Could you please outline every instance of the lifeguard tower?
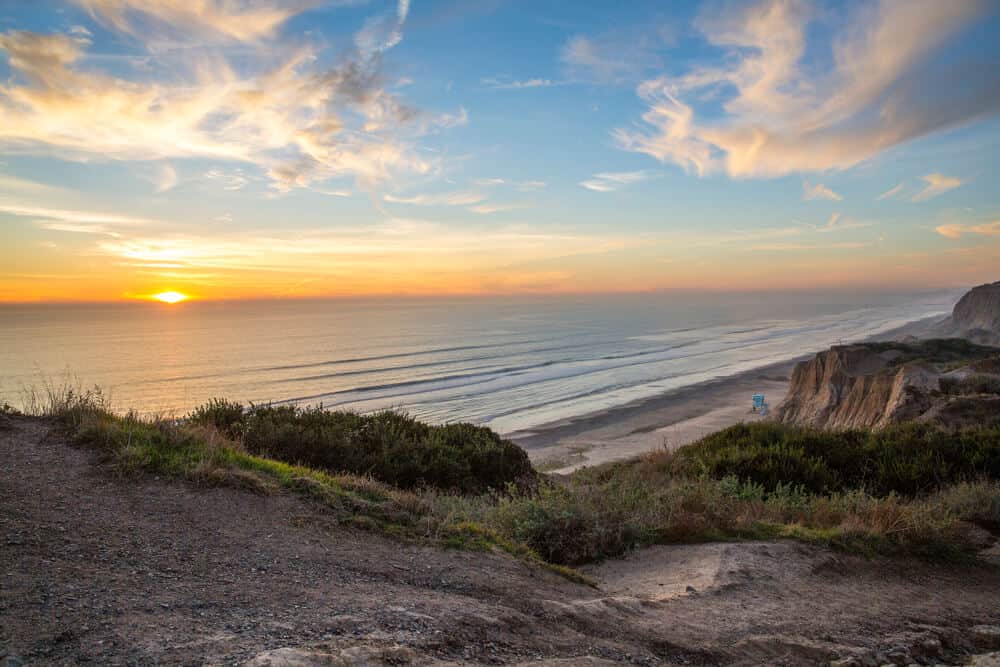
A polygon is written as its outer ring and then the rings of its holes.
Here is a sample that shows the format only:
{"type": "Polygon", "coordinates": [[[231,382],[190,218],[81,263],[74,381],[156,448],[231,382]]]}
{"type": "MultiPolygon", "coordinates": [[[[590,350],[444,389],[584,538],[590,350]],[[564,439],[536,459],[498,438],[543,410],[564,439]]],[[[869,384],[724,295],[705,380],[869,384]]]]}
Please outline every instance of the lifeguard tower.
{"type": "Polygon", "coordinates": [[[752,403],[751,412],[762,415],[767,415],[769,410],[768,405],[765,399],[765,395],[762,393],[756,393],[752,395],[752,403]]]}

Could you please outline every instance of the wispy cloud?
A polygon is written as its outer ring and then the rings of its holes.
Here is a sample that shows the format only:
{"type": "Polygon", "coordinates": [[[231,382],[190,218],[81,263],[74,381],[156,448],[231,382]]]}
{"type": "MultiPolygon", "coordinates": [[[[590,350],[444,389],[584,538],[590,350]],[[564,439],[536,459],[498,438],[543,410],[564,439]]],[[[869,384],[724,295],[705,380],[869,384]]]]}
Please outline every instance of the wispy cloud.
{"type": "Polygon", "coordinates": [[[470,207],[467,209],[471,212],[483,215],[487,215],[500,212],[522,208],[522,206],[517,204],[497,204],[485,203],[470,207]]]}
{"type": "Polygon", "coordinates": [[[957,178],[948,176],[938,173],[932,173],[921,177],[928,184],[912,198],[913,202],[920,202],[928,200],[951,190],[959,187],[963,184],[961,180],[957,178]]]}
{"type": "Polygon", "coordinates": [[[235,191],[240,190],[248,184],[249,180],[242,169],[226,170],[219,168],[212,168],[203,175],[208,180],[221,185],[226,190],[235,191]]]}
{"type": "Polygon", "coordinates": [[[162,193],[171,190],[178,184],[179,180],[176,170],[170,165],[166,164],[157,167],[149,179],[153,185],[155,192],[162,193]]]}
{"type": "Polygon", "coordinates": [[[892,198],[901,193],[905,188],[905,184],[901,182],[892,188],[884,192],[877,197],[876,200],[880,201],[892,198]]]}
{"type": "Polygon", "coordinates": [[[283,23],[316,3],[308,0],[252,0],[248,2],[234,3],[228,0],[158,0],[151,2],[144,0],[74,0],[93,17],[114,30],[142,37],[154,32],[163,33],[182,39],[194,35],[201,36],[212,35],[245,42],[272,35],[283,23]]]}
{"type": "Polygon", "coordinates": [[[353,177],[366,187],[401,174],[427,175],[438,163],[416,150],[406,138],[408,130],[412,138],[432,127],[451,127],[468,122],[467,111],[433,116],[414,109],[382,84],[381,68],[385,52],[400,42],[409,3],[401,0],[394,15],[372,17],[355,36],[354,46],[330,66],[322,67],[319,51],[308,45],[285,43],[243,53],[238,68],[229,63],[224,51],[206,46],[202,38],[206,33],[252,45],[273,36],[289,18],[311,6],[312,2],[249,2],[166,0],[154,3],[136,0],[77,0],[109,29],[137,36],[170,34],[201,50],[197,59],[182,54],[169,62],[177,75],[169,80],[153,80],[148,72],[123,73],[82,65],[90,44],[85,36],[17,31],[0,34],[0,51],[6,51],[12,76],[0,88],[0,146],[9,152],[53,154],[66,159],[103,160],[147,160],[205,158],[253,164],[266,173],[276,189],[286,190],[341,176],[353,177]]]}
{"type": "Polygon", "coordinates": [[[935,231],[939,234],[948,238],[957,240],[966,234],[989,236],[1000,236],[1000,219],[989,223],[977,224],[947,224],[936,227],[935,231]]]}
{"type": "Polygon", "coordinates": [[[852,218],[845,218],[838,212],[834,212],[828,219],[825,225],[815,230],[821,233],[825,233],[869,227],[875,224],[873,222],[859,221],[852,218]]]}
{"type": "Polygon", "coordinates": [[[400,196],[389,194],[384,195],[383,199],[387,202],[423,206],[468,206],[482,202],[487,198],[484,194],[472,191],[453,192],[430,194],[421,194],[410,196],[400,196]]]}
{"type": "Polygon", "coordinates": [[[613,134],[622,149],[644,153],[699,175],[722,171],[732,177],[771,177],[794,173],[848,168],[886,149],[921,136],[1000,111],[1000,69],[979,67],[965,60],[948,71],[920,66],[928,54],[996,5],[986,0],[884,0],[879,3],[862,3],[832,42],[833,65],[826,73],[803,67],[809,25],[818,15],[806,0],[764,0],[723,12],[703,13],[697,24],[708,43],[728,54],[727,67],[697,67],[680,76],[662,76],[642,82],[636,92],[649,106],[639,127],[618,129],[613,134]],[[722,97],[723,118],[702,121],[691,102],[706,94],[722,97]]]}
{"type": "Polygon", "coordinates": [[[72,209],[47,207],[11,200],[0,200],[0,213],[30,219],[39,227],[46,230],[72,233],[95,234],[118,238],[125,229],[141,227],[159,224],[159,221],[146,218],[129,216],[112,213],[72,209]]]}
{"type": "Polygon", "coordinates": [[[547,187],[547,183],[539,180],[530,180],[528,181],[524,181],[517,184],[518,189],[525,192],[541,190],[547,187]]]}
{"type": "Polygon", "coordinates": [[[481,80],[482,84],[490,88],[498,90],[515,90],[537,88],[551,87],[557,83],[550,79],[540,78],[534,78],[522,80],[507,80],[495,78],[486,78],[481,80]]]}
{"type": "Polygon", "coordinates": [[[856,249],[866,247],[866,244],[861,242],[843,242],[841,243],[824,243],[820,244],[798,243],[778,243],[754,244],[750,248],[757,251],[802,251],[819,250],[842,249],[856,249]]]}
{"type": "Polygon", "coordinates": [[[807,181],[803,181],[803,200],[815,200],[822,199],[836,201],[840,201],[844,198],[840,194],[820,183],[815,184],[811,184],[807,181]]]}
{"type": "Polygon", "coordinates": [[[659,54],[661,50],[676,43],[676,32],[671,25],[661,23],[630,29],[612,29],[598,35],[575,35],[566,42],[560,53],[560,60],[570,79],[602,83],[620,83],[635,80],[655,68],[662,67],[663,62],[659,54]]]}
{"type": "Polygon", "coordinates": [[[612,172],[598,173],[589,179],[579,182],[581,186],[587,189],[598,192],[612,192],[634,183],[646,180],[648,177],[647,173],[643,171],[637,171],[633,172],[612,172]]]}
{"type": "Polygon", "coordinates": [[[479,178],[472,181],[474,184],[483,187],[491,187],[505,184],[505,180],[501,178],[479,178]]]}

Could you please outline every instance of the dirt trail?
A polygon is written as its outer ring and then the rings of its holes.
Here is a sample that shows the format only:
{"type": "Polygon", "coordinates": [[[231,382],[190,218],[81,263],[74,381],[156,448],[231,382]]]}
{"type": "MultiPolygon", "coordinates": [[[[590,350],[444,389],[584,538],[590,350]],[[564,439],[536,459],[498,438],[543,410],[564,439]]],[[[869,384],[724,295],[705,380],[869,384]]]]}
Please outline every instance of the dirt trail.
{"type": "Polygon", "coordinates": [[[948,566],[861,560],[791,543],[712,544],[654,548],[588,569],[602,583],[601,591],[573,583],[503,555],[453,551],[403,543],[330,523],[321,509],[287,495],[258,496],[231,489],[203,489],[163,481],[116,482],[83,451],[66,445],[43,420],[16,418],[0,438],[0,663],[7,652],[32,664],[251,664],[258,665],[503,663],[512,664],[825,664],[831,657],[896,647],[955,656],[972,648],[972,625],[1000,623],[1000,568],[984,565],[948,566]]]}

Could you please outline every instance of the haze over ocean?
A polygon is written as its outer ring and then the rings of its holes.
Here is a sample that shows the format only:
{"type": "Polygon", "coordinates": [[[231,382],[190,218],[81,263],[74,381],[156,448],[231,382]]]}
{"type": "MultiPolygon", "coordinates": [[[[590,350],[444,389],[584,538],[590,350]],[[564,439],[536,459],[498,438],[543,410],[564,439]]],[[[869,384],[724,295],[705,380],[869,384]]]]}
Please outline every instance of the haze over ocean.
{"type": "Polygon", "coordinates": [[[649,397],[669,390],[763,366],[842,342],[859,339],[929,316],[947,313],[958,296],[958,292],[812,292],[730,293],[678,292],[591,296],[194,302],[166,309],[153,304],[29,304],[0,306],[0,401],[21,402],[25,388],[76,377],[84,386],[101,385],[119,407],[178,416],[214,396],[257,402],[293,402],[364,411],[395,407],[432,422],[473,421],[507,433],[649,397]]]}

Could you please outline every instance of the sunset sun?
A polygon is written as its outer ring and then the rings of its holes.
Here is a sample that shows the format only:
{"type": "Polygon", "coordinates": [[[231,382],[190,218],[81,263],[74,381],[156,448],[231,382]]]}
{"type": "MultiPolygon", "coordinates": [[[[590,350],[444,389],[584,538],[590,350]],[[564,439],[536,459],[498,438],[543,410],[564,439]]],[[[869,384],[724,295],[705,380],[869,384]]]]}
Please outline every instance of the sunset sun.
{"type": "Polygon", "coordinates": [[[187,300],[191,297],[187,295],[176,291],[167,291],[155,294],[150,297],[150,298],[157,301],[168,304],[176,304],[187,300]]]}

